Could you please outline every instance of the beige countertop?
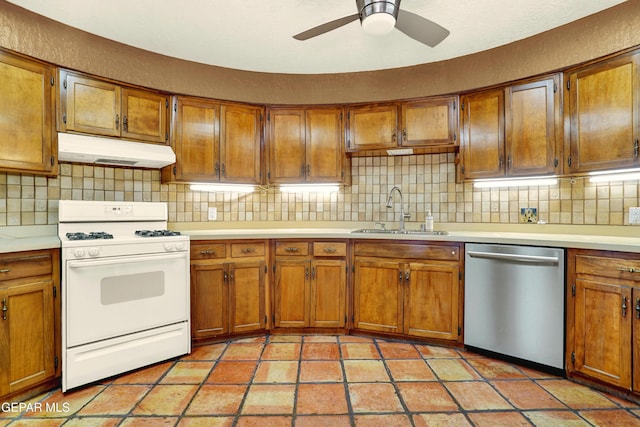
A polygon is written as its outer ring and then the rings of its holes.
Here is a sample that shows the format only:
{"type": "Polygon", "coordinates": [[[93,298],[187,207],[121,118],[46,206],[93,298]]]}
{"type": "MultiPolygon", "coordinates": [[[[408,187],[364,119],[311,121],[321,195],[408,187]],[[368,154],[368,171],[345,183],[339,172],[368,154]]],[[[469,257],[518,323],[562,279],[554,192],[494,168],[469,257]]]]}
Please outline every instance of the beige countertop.
{"type": "MultiPolygon", "coordinates": [[[[372,223],[356,222],[271,223],[267,222],[241,223],[177,223],[169,224],[169,228],[183,232],[193,240],[262,239],[294,238],[315,239],[375,239],[429,241],[443,241],[469,243],[490,243],[608,250],[640,253],[640,227],[620,226],[537,225],[503,224],[462,224],[458,223],[436,224],[436,231],[447,231],[447,235],[352,233],[353,230],[379,227],[372,223]]],[[[18,226],[0,227],[0,253],[57,248],[61,247],[56,225],[35,225],[33,226],[18,226]]],[[[418,224],[409,223],[406,229],[415,230],[420,229],[418,224]]]]}
{"type": "Polygon", "coordinates": [[[17,252],[21,251],[60,248],[61,244],[57,234],[57,225],[34,225],[32,226],[16,226],[0,227],[0,253],[17,252]]]}

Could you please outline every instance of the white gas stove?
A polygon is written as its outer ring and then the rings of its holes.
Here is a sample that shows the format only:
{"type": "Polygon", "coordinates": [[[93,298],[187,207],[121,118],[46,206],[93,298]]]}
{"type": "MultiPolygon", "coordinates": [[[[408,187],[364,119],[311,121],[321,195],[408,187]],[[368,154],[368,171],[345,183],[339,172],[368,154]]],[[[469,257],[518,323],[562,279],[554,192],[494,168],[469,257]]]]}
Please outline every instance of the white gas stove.
{"type": "Polygon", "coordinates": [[[189,237],[167,229],[167,207],[165,203],[143,202],[73,201],[61,199],[59,206],[59,237],[62,243],[62,303],[63,391],[101,379],[190,352],[189,305],[189,237]]]}

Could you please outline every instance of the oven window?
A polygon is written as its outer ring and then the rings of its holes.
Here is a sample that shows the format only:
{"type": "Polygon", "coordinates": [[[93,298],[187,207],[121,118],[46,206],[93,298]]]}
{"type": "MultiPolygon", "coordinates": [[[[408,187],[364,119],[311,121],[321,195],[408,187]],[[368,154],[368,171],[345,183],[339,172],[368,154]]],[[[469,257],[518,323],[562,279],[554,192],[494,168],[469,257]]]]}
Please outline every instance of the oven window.
{"type": "Polygon", "coordinates": [[[100,299],[102,305],[108,305],[163,296],[165,292],[165,275],[163,271],[153,271],[149,272],[114,276],[102,278],[100,288],[100,299]]]}

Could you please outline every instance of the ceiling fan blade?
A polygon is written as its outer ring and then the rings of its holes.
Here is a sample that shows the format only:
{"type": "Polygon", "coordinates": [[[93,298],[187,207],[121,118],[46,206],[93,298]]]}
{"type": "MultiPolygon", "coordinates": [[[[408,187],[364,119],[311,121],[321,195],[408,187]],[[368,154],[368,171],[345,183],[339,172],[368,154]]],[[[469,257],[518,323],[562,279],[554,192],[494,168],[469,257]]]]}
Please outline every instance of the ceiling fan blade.
{"type": "Polygon", "coordinates": [[[359,14],[355,14],[347,16],[320,25],[300,33],[293,36],[294,39],[301,40],[306,40],[317,36],[333,30],[343,26],[359,18],[359,14]]]}
{"type": "Polygon", "coordinates": [[[400,9],[399,12],[397,22],[395,27],[408,36],[422,43],[431,47],[434,47],[444,40],[450,33],[450,31],[436,23],[416,14],[400,9]]]}

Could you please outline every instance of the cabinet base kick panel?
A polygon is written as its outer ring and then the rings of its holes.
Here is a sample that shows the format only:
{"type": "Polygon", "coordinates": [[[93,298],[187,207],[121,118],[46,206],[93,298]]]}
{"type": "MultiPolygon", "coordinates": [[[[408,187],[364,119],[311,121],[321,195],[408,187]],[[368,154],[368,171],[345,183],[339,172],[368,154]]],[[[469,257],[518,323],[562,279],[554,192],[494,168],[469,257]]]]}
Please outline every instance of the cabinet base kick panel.
{"type": "Polygon", "coordinates": [[[190,353],[190,335],[188,321],[142,332],[76,347],[70,348],[63,352],[63,366],[62,391],[65,392],[70,389],[118,374],[142,367],[174,357],[190,353]]]}

